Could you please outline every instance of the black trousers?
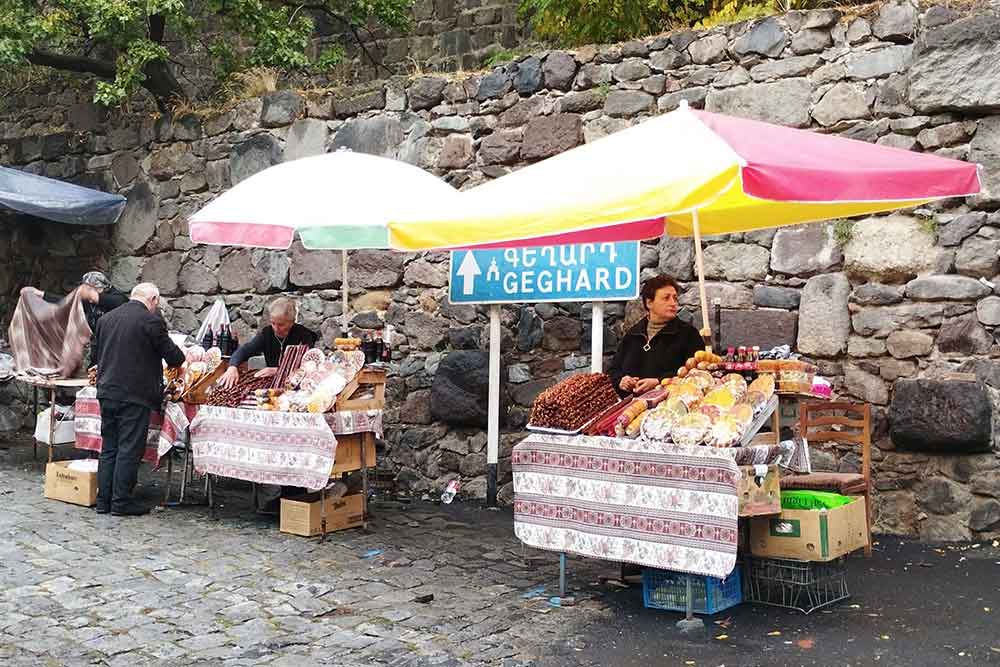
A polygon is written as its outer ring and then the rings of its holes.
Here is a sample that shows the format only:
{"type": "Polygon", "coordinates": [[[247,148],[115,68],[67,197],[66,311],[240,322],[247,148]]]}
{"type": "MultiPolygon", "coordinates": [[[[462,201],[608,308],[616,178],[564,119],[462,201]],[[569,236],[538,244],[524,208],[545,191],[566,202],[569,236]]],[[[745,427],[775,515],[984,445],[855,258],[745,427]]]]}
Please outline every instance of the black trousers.
{"type": "Polygon", "coordinates": [[[146,446],[151,410],[146,406],[107,399],[100,399],[102,448],[99,457],[97,506],[115,511],[128,506],[137,480],[138,467],[146,446]]]}

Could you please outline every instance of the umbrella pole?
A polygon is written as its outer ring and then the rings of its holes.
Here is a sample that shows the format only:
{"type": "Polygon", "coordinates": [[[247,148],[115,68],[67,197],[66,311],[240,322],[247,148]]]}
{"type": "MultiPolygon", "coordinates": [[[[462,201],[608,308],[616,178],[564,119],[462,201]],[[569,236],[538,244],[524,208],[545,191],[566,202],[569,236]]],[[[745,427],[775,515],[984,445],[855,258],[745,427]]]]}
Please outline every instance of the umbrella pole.
{"type": "Polygon", "coordinates": [[[348,302],[349,296],[348,277],[347,273],[348,269],[347,251],[345,248],[342,252],[341,264],[342,274],[342,336],[348,337],[348,327],[350,319],[348,313],[348,302]]]}
{"type": "Polygon", "coordinates": [[[692,213],[693,231],[695,254],[695,261],[697,273],[702,322],[702,328],[700,333],[705,343],[706,349],[711,350],[711,329],[709,323],[708,306],[705,283],[702,248],[700,227],[698,211],[694,210],[692,213]]]}

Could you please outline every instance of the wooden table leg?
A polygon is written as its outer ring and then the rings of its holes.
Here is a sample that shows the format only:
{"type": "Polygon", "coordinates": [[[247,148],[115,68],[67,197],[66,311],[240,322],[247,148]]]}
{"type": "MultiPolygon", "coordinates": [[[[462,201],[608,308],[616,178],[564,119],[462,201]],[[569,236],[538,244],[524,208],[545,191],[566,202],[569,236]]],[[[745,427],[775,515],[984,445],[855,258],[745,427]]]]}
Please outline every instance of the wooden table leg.
{"type": "MultiPolygon", "coordinates": [[[[37,386],[33,385],[33,395],[34,417],[34,427],[33,431],[37,429],[39,414],[39,398],[38,396],[39,392],[37,386]]],[[[33,436],[33,460],[37,460],[37,448],[38,440],[33,436]]]]}
{"type": "Polygon", "coordinates": [[[53,446],[55,427],[55,419],[56,391],[54,387],[50,391],[50,405],[49,428],[48,451],[48,461],[50,464],[53,460],[53,446]]]}
{"type": "Polygon", "coordinates": [[[781,440],[780,430],[781,420],[781,400],[780,397],[772,415],[772,428],[774,432],[775,440],[775,445],[780,444],[781,440]]]}
{"type": "Polygon", "coordinates": [[[368,442],[375,436],[371,433],[367,432],[362,435],[361,443],[360,462],[362,471],[363,493],[363,528],[367,529],[368,517],[368,501],[369,491],[368,468],[366,457],[366,453],[368,442]]]}

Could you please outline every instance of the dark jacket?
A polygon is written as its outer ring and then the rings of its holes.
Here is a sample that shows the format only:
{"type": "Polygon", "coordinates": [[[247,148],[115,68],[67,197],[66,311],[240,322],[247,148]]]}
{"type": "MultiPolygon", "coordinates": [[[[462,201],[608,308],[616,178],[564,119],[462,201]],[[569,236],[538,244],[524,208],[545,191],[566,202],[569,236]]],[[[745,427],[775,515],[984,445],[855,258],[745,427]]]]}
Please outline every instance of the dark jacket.
{"type": "MultiPolygon", "coordinates": [[[[130,297],[112,286],[99,293],[98,303],[94,304],[87,302],[83,304],[85,315],[92,332],[96,330],[97,322],[103,315],[128,302],[130,297]]],[[[67,295],[59,295],[44,291],[43,297],[48,303],[60,303],[67,295]]]]}
{"type": "Polygon", "coordinates": [[[292,325],[288,335],[282,344],[274,334],[273,328],[269,325],[260,330],[254,338],[238,348],[229,361],[231,366],[237,366],[254,356],[263,354],[268,367],[278,367],[284,348],[293,345],[307,345],[311,347],[315,345],[318,335],[302,325],[296,323],[292,325]]]}
{"type": "Polygon", "coordinates": [[[616,390],[623,394],[620,388],[620,382],[623,376],[631,376],[639,378],[661,378],[674,376],[679,368],[699,349],[704,349],[704,342],[695,327],[674,317],[650,342],[650,351],[643,350],[647,342],[646,335],[648,319],[645,318],[638,323],[623,337],[607,372],[611,379],[616,390]]]}
{"type": "Polygon", "coordinates": [[[165,321],[159,314],[150,313],[143,303],[131,300],[100,318],[93,340],[93,359],[98,366],[97,385],[97,399],[104,398],[142,405],[154,410],[160,409],[163,397],[163,359],[173,368],[184,363],[185,355],[169,338],[165,321]]]}

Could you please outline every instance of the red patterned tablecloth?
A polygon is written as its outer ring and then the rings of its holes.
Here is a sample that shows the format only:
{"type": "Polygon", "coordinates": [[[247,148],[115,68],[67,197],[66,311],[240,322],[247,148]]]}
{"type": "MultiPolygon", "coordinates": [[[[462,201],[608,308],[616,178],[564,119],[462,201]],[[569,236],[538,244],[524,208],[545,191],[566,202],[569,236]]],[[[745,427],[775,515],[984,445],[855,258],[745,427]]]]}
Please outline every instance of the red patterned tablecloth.
{"type": "MultiPolygon", "coordinates": [[[[197,410],[197,406],[178,403],[167,403],[163,412],[155,411],[151,413],[147,443],[142,460],[153,465],[158,464],[160,458],[172,448],[176,442],[187,442],[189,422],[197,410]]],[[[88,386],[78,392],[75,403],[75,444],[77,448],[96,452],[100,452],[102,447],[100,407],[95,388],[88,386]]]]}
{"type": "Polygon", "coordinates": [[[239,409],[202,405],[190,427],[190,438],[196,471],[259,483],[304,487],[310,489],[322,488],[327,483],[335,458],[337,441],[325,415],[239,409]]]}
{"type": "Polygon", "coordinates": [[[515,493],[514,505],[515,533],[528,546],[608,560],[723,578],[729,575],[736,563],[738,506],[737,485],[739,470],[732,457],[714,448],[672,446],[668,451],[646,449],[649,445],[638,440],[599,437],[532,434],[513,448],[512,463],[515,493]]]}

